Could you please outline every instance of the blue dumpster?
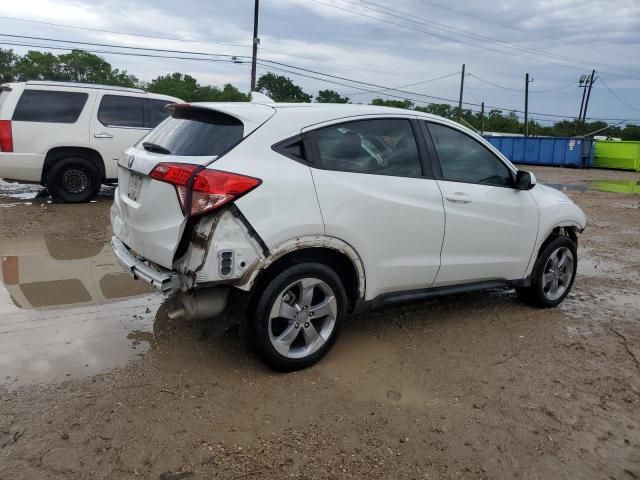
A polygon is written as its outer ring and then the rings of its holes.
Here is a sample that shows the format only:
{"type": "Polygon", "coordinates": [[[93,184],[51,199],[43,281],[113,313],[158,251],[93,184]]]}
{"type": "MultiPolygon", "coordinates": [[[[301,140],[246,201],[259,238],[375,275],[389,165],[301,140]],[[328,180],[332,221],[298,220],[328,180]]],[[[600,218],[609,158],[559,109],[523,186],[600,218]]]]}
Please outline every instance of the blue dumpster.
{"type": "Polygon", "coordinates": [[[593,162],[594,150],[594,140],[590,138],[560,137],[536,137],[504,136],[485,136],[486,139],[512,162],[520,164],[584,168],[590,168],[593,162]]]}

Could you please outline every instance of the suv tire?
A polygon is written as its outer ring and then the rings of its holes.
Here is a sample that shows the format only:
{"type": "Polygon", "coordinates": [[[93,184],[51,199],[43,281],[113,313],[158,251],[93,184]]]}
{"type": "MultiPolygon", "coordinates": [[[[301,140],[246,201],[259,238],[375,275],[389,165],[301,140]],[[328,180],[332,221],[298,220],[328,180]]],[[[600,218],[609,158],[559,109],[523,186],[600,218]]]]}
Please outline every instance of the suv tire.
{"type": "Polygon", "coordinates": [[[46,180],[46,187],[55,199],[67,203],[85,203],[95,198],[100,191],[101,183],[101,176],[97,167],[94,163],[84,157],[76,156],[71,156],[60,159],[52,165],[47,173],[46,180]]]}
{"type": "Polygon", "coordinates": [[[275,371],[291,371],[305,368],[317,362],[332,348],[338,337],[346,313],[347,295],[340,279],[334,271],[324,264],[310,262],[297,264],[286,269],[270,281],[260,296],[252,319],[248,321],[247,332],[250,344],[261,359],[275,371]]]}
{"type": "Polygon", "coordinates": [[[533,306],[544,308],[554,307],[561,303],[570,292],[576,275],[578,258],[576,245],[574,241],[565,236],[558,236],[545,245],[535,262],[531,276],[531,286],[520,290],[519,293],[523,300],[533,306]]]}

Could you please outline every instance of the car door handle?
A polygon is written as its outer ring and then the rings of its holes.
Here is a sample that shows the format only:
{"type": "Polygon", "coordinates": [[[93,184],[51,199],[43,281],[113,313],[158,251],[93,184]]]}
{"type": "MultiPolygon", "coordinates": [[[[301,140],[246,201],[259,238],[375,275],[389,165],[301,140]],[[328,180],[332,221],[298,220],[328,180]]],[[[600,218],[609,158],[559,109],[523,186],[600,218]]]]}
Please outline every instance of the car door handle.
{"type": "Polygon", "coordinates": [[[113,135],[106,132],[102,132],[98,133],[94,133],[94,137],[97,138],[101,138],[105,139],[109,138],[113,138],[113,135]]]}
{"type": "Polygon", "coordinates": [[[456,192],[445,196],[446,200],[453,203],[462,204],[467,204],[471,203],[471,198],[467,195],[461,192],[456,192]]]}

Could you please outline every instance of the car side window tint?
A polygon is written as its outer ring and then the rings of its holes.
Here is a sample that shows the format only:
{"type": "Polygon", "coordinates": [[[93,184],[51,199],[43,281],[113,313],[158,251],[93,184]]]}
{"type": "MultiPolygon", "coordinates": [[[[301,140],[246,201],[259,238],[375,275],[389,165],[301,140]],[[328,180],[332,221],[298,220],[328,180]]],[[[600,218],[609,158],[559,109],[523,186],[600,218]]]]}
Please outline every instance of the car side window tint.
{"type": "Polygon", "coordinates": [[[154,128],[171,114],[168,109],[165,107],[173,102],[167,100],[149,99],[149,123],[147,126],[150,128],[154,128]]]}
{"type": "Polygon", "coordinates": [[[315,141],[319,154],[319,167],[330,170],[394,176],[415,177],[422,176],[422,169],[418,149],[410,121],[405,119],[377,119],[343,123],[309,132],[309,136],[315,141]]]}
{"type": "Polygon", "coordinates": [[[75,123],[78,119],[87,101],[88,93],[76,92],[37,90],[28,89],[23,92],[19,100],[13,115],[12,120],[17,121],[59,123],[75,123]]]}
{"type": "Polygon", "coordinates": [[[455,129],[434,123],[427,123],[440,162],[443,180],[499,186],[513,186],[513,180],[510,169],[488,149],[476,140],[469,136],[455,129]]]}
{"type": "Polygon", "coordinates": [[[144,113],[144,103],[145,99],[141,97],[114,95],[103,95],[98,111],[98,119],[104,126],[124,127],[145,128],[144,113]]]}

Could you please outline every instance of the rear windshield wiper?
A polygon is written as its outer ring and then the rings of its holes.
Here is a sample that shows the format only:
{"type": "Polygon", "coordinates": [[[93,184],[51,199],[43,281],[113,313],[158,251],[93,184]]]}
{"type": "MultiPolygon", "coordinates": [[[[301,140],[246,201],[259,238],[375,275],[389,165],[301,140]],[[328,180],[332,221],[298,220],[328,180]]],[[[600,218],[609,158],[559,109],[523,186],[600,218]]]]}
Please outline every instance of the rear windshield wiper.
{"type": "Polygon", "coordinates": [[[171,154],[170,150],[166,149],[166,148],[151,142],[143,142],[142,145],[143,146],[145,150],[155,153],[166,154],[171,154]]]}

